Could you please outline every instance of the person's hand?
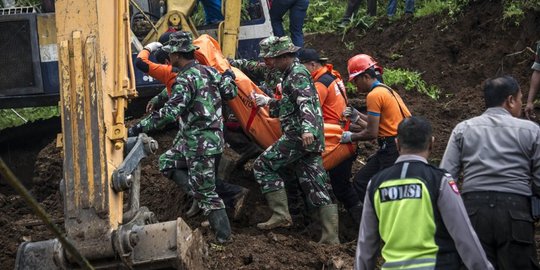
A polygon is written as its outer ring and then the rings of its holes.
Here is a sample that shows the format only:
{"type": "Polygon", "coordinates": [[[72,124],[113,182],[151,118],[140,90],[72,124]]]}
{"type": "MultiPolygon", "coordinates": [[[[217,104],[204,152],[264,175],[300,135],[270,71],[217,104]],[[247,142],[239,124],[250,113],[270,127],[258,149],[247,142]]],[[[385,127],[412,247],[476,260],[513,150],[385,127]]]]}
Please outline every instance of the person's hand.
{"type": "Polygon", "coordinates": [[[525,115],[527,119],[531,120],[536,118],[534,110],[534,104],[531,102],[527,102],[527,103],[524,110],[525,115]]]}
{"type": "Polygon", "coordinates": [[[138,124],[137,124],[133,126],[128,129],[128,137],[135,137],[142,133],[142,127],[139,122],[138,124]]]}
{"type": "Polygon", "coordinates": [[[308,132],[304,133],[303,133],[301,137],[302,137],[303,144],[304,148],[305,148],[310,145],[314,142],[314,135],[312,133],[308,132]]]}
{"type": "Polygon", "coordinates": [[[254,96],[255,102],[258,107],[262,107],[267,105],[271,99],[270,97],[260,94],[255,93],[253,94],[254,96]]]}
{"type": "Polygon", "coordinates": [[[222,74],[222,76],[227,76],[231,78],[233,82],[236,78],[236,77],[234,73],[231,69],[229,69],[225,70],[222,74]]]}
{"type": "Polygon", "coordinates": [[[157,50],[163,46],[160,42],[152,42],[148,44],[143,48],[146,49],[152,53],[153,52],[157,50]]]}
{"type": "Polygon", "coordinates": [[[349,131],[344,131],[342,134],[342,136],[340,140],[340,142],[341,144],[352,143],[352,135],[353,133],[349,131]]]}
{"type": "Polygon", "coordinates": [[[342,114],[345,117],[349,118],[352,121],[350,122],[356,123],[358,120],[360,116],[360,115],[359,111],[354,108],[349,106],[350,107],[346,107],[342,114]]]}

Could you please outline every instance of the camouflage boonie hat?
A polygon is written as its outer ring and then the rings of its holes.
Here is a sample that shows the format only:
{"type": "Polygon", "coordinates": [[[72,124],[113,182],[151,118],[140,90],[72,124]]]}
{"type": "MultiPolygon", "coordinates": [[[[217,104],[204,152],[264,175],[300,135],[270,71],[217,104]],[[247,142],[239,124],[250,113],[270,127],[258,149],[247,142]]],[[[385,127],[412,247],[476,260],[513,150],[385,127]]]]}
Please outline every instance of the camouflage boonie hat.
{"type": "Polygon", "coordinates": [[[263,57],[264,59],[268,53],[271,45],[277,40],[278,40],[278,37],[274,36],[270,36],[266,38],[261,40],[259,44],[260,48],[260,50],[259,57],[263,57]]]}
{"type": "Polygon", "coordinates": [[[167,53],[184,52],[190,52],[199,49],[199,47],[193,45],[193,38],[191,32],[181,31],[172,33],[169,37],[169,41],[165,44],[167,45],[161,48],[167,53]]]}
{"type": "Polygon", "coordinates": [[[283,37],[280,37],[274,42],[270,45],[269,51],[266,56],[267,57],[276,57],[282,55],[286,53],[291,53],[296,52],[301,48],[294,45],[291,40],[290,37],[286,36],[281,36],[283,37]]]}

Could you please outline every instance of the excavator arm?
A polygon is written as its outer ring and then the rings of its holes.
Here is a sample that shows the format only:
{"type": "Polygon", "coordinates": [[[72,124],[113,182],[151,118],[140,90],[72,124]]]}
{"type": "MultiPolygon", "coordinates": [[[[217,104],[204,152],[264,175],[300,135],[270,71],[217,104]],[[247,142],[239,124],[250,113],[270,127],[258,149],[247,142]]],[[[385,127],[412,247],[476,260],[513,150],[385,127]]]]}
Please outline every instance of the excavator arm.
{"type": "MultiPolygon", "coordinates": [[[[157,223],[152,212],[145,207],[139,207],[139,161],[157,149],[157,143],[143,134],[137,138],[128,138],[124,121],[124,112],[129,98],[136,96],[131,59],[128,0],[102,1],[56,0],[56,24],[59,53],[59,66],[64,164],[64,178],[61,185],[64,205],[65,235],[82,256],[96,269],[158,269],[163,268],[202,269],[202,237],[199,231],[192,231],[182,219],[167,222],[157,223]],[[124,213],[123,192],[130,192],[129,211],[124,213]]],[[[69,269],[78,268],[73,255],[66,251],[56,238],[48,241],[22,243],[19,248],[16,261],[16,269],[69,269]]]]}
{"type": "MultiPolygon", "coordinates": [[[[195,38],[200,37],[193,21],[190,16],[193,12],[197,4],[198,0],[167,0],[167,13],[159,19],[155,26],[155,30],[150,31],[142,41],[143,44],[147,44],[153,41],[157,41],[160,35],[170,29],[187,31],[191,32],[195,38]]],[[[237,50],[241,13],[241,8],[242,4],[241,0],[222,0],[222,12],[224,16],[224,21],[220,22],[218,26],[218,39],[224,56],[234,59],[237,50]]]]}

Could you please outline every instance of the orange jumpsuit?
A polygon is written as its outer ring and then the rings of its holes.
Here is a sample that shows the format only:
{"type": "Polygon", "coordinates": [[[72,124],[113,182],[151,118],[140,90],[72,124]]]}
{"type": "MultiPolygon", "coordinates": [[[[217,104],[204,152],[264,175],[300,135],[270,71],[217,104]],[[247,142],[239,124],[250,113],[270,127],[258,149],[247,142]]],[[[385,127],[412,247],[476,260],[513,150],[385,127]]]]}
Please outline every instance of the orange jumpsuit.
{"type": "Polygon", "coordinates": [[[342,118],[342,114],[347,105],[347,100],[345,86],[338,71],[333,70],[333,66],[331,64],[327,64],[322,67],[311,74],[315,84],[318,93],[323,115],[324,123],[339,124],[342,118]]]}

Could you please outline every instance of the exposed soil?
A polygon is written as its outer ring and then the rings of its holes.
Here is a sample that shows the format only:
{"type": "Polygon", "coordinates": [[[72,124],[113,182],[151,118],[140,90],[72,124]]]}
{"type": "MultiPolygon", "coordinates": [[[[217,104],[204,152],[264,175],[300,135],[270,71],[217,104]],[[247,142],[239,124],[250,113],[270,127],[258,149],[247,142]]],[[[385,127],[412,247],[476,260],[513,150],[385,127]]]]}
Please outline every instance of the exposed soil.
{"type": "MultiPolygon", "coordinates": [[[[344,42],[354,44],[354,48],[349,51],[341,40],[341,33],[310,35],[306,37],[307,46],[318,49],[327,56],[342,74],[346,74],[346,59],[358,53],[366,53],[375,57],[384,67],[401,68],[420,71],[428,84],[436,85],[444,91],[443,97],[438,102],[416,92],[407,92],[400,85],[394,86],[403,98],[415,115],[422,115],[433,121],[437,143],[432,158],[436,162],[440,159],[450,132],[459,121],[480,114],[484,109],[480,84],[487,78],[505,73],[513,75],[517,79],[525,93],[528,89],[533,54],[527,51],[519,54],[509,55],[534,46],[534,42],[540,37],[540,11],[528,11],[524,20],[519,26],[507,25],[502,22],[502,7],[500,1],[471,1],[473,2],[455,22],[441,15],[409,20],[400,20],[393,22],[382,20],[365,33],[354,29],[345,35],[344,42]]],[[[352,269],[356,231],[345,211],[340,209],[340,236],[343,244],[335,246],[317,245],[317,230],[298,222],[291,228],[264,232],[257,230],[255,224],[268,218],[267,207],[258,185],[254,180],[248,163],[245,170],[235,171],[229,181],[239,184],[250,189],[246,208],[239,220],[232,222],[234,242],[222,249],[209,249],[209,258],[206,262],[207,269],[352,269]]],[[[0,256],[0,267],[12,270],[18,245],[25,240],[37,241],[53,238],[44,226],[34,222],[37,218],[18,195],[6,188],[1,188],[0,193],[0,256]]],[[[173,220],[179,216],[183,217],[189,206],[188,200],[173,183],[161,175],[156,169],[157,155],[143,161],[141,204],[149,207],[160,221],[173,220]]],[[[51,141],[36,157],[32,192],[51,215],[61,223],[63,206],[57,185],[62,177],[62,158],[60,152],[51,141]]],[[[171,146],[175,131],[169,131],[165,133],[152,135],[160,144],[160,152],[171,146]]],[[[201,228],[207,240],[212,239],[211,231],[201,226],[202,216],[187,220],[191,228],[201,228]]],[[[368,145],[364,154],[360,155],[355,168],[361,167],[360,161],[375,148],[368,145]]],[[[234,157],[235,153],[227,149],[227,155],[234,157]]],[[[360,93],[357,98],[363,99],[360,93]]]]}

